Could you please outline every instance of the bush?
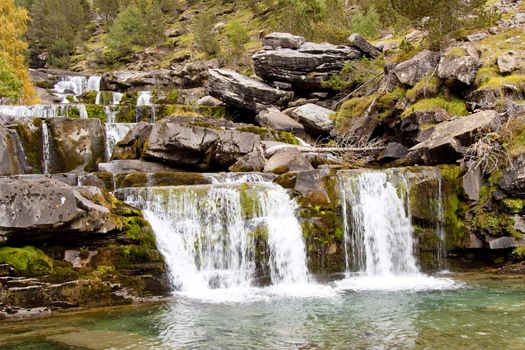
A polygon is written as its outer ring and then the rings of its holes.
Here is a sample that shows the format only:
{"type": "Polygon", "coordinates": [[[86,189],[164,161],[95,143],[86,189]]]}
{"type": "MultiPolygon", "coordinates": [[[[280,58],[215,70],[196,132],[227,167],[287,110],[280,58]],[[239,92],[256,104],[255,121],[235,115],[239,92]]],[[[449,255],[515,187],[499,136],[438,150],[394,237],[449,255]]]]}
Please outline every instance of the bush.
{"type": "Polygon", "coordinates": [[[134,45],[139,45],[144,44],[147,39],[146,35],[147,31],[147,27],[142,19],[140,11],[137,6],[129,6],[117,16],[108,34],[104,38],[104,42],[109,50],[109,55],[116,58],[125,56],[133,52],[134,45]]]}
{"type": "Polygon", "coordinates": [[[22,88],[23,86],[21,81],[17,75],[16,71],[12,65],[8,63],[5,59],[0,58],[0,99],[5,98],[11,103],[15,103],[22,98],[22,88]]]}
{"type": "Polygon", "coordinates": [[[216,34],[212,33],[212,28],[217,22],[217,18],[212,12],[208,11],[204,11],[197,16],[193,24],[193,31],[195,36],[195,40],[199,48],[203,51],[210,55],[217,55],[220,51],[220,45],[218,40],[216,34]]]}

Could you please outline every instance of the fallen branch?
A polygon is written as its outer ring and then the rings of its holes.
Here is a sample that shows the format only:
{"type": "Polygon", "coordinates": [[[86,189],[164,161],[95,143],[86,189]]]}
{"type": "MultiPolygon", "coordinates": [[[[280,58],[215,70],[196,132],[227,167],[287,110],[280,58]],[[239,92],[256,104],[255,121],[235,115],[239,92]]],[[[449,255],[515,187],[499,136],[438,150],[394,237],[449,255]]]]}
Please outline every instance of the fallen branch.
{"type": "Polygon", "coordinates": [[[266,156],[269,157],[273,156],[276,152],[282,149],[290,148],[294,148],[300,151],[305,153],[309,152],[320,153],[373,153],[383,151],[386,147],[309,147],[289,145],[278,145],[270,148],[265,151],[266,156]]]}

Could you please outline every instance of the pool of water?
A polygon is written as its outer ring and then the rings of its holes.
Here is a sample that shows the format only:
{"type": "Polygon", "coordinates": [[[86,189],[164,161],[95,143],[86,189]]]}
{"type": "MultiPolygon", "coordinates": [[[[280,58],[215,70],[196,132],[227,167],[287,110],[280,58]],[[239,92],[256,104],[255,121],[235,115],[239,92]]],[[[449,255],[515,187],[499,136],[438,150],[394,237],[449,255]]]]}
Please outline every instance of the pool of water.
{"type": "Polygon", "coordinates": [[[363,288],[363,285],[374,285],[371,281],[346,280],[290,290],[270,289],[222,291],[212,296],[175,295],[170,301],[157,305],[146,305],[17,321],[0,321],[0,349],[228,349],[525,349],[525,279],[493,276],[456,276],[452,280],[439,279],[431,281],[428,288],[400,288],[394,284],[390,289],[363,288]]]}

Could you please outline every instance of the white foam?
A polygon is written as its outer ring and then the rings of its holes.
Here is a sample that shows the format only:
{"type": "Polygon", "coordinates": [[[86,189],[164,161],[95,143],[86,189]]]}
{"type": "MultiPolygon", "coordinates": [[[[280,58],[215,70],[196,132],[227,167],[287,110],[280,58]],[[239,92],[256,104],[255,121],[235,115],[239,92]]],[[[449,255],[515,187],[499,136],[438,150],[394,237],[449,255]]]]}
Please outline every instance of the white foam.
{"type": "Polygon", "coordinates": [[[335,282],[336,289],[343,291],[348,290],[359,292],[372,291],[399,292],[397,291],[421,291],[442,290],[457,289],[463,285],[459,282],[446,278],[438,278],[422,274],[414,275],[394,275],[372,276],[361,276],[349,277],[339,281],[335,282]]]}

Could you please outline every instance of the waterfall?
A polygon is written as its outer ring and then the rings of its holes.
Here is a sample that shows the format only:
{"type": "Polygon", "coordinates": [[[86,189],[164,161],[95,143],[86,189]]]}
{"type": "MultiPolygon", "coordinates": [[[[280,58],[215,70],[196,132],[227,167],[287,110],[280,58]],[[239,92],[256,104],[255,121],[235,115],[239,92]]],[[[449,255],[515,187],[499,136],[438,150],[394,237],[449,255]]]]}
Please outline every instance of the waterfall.
{"type": "Polygon", "coordinates": [[[145,216],[152,225],[159,248],[164,256],[169,269],[171,281],[175,288],[182,291],[200,291],[212,289],[237,288],[251,287],[255,283],[256,267],[256,232],[263,236],[267,236],[267,254],[269,261],[267,265],[274,285],[307,282],[306,251],[300,226],[294,214],[295,205],[283,188],[271,183],[257,183],[255,184],[228,184],[205,186],[135,188],[118,190],[128,203],[143,209],[145,216]]]}
{"type": "Polygon", "coordinates": [[[96,96],[95,103],[97,105],[119,105],[124,95],[123,93],[108,91],[98,91],[96,96]]]}
{"type": "MultiPolygon", "coordinates": [[[[153,123],[156,121],[155,108],[155,107],[151,100],[152,100],[152,95],[151,91],[140,91],[138,95],[137,102],[136,106],[138,107],[149,106],[151,110],[151,118],[150,118],[153,123]]],[[[139,121],[138,118],[140,108],[137,108],[137,122],[139,121]]]]}
{"type": "Polygon", "coordinates": [[[66,116],[67,112],[70,107],[69,105],[35,105],[27,106],[21,105],[19,106],[0,106],[0,113],[16,117],[32,117],[49,118],[53,117],[66,116]]]}
{"type": "Polygon", "coordinates": [[[54,89],[58,94],[65,94],[72,93],[76,96],[80,95],[86,91],[88,84],[88,80],[83,76],[64,76],[55,84],[54,89]]]}
{"type": "Polygon", "coordinates": [[[41,125],[42,139],[42,166],[43,174],[49,174],[49,169],[51,154],[50,148],[49,133],[48,127],[46,122],[44,120],[41,125]]]}
{"type": "Polygon", "coordinates": [[[117,143],[123,139],[126,135],[136,124],[134,123],[109,123],[105,123],[106,144],[105,142],[106,159],[110,160],[114,148],[117,143]]]}
{"type": "Polygon", "coordinates": [[[88,117],[88,113],[85,105],[83,104],[79,104],[75,106],[78,108],[79,114],[79,118],[83,119],[87,119],[88,117]]]}
{"type": "Polygon", "coordinates": [[[86,92],[87,91],[96,91],[96,92],[100,91],[101,81],[102,77],[100,76],[90,76],[87,82],[86,92]]]}

